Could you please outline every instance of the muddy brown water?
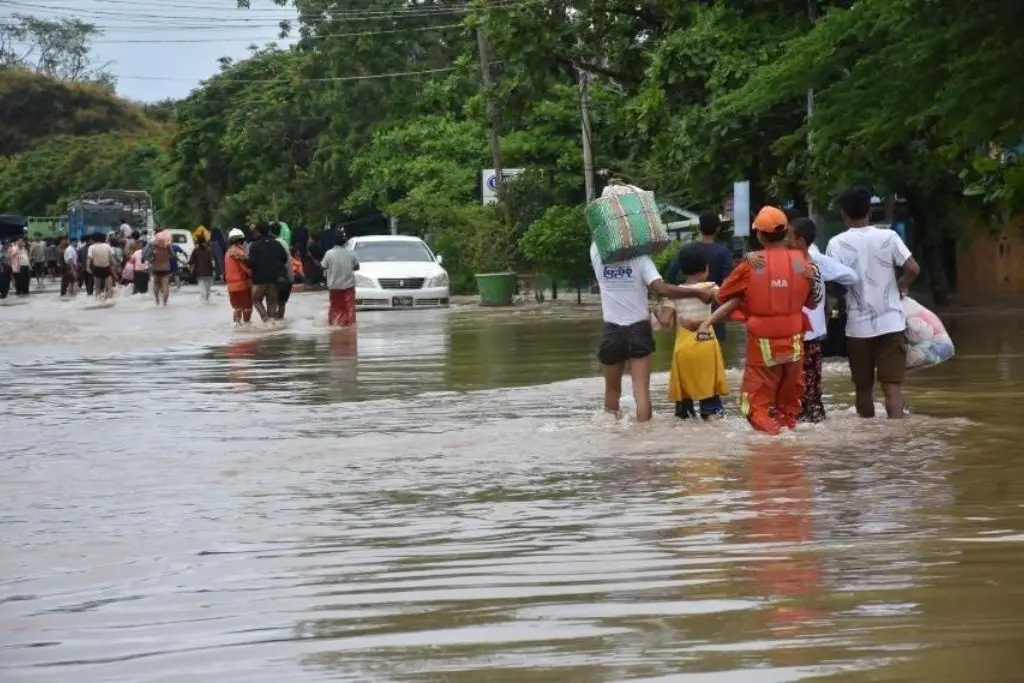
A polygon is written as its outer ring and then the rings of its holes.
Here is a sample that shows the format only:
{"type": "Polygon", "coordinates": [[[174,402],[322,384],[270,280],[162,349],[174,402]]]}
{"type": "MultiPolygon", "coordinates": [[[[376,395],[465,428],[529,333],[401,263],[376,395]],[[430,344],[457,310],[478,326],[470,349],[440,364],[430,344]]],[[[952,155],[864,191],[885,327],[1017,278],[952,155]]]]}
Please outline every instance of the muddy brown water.
{"type": "MultiPolygon", "coordinates": [[[[1021,418],[1024,343],[1019,315],[970,315],[949,321],[960,353],[953,361],[912,377],[908,393],[914,416],[905,422],[855,419],[843,365],[826,366],[830,422],[778,439],[754,436],[737,417],[714,426],[674,423],[662,402],[655,424],[645,427],[599,414],[601,384],[593,352],[600,326],[593,310],[557,305],[511,313],[470,310],[361,314],[358,337],[321,328],[323,294],[296,295],[287,328],[270,332],[234,333],[223,298],[208,308],[183,289],[163,311],[140,299],[95,312],[39,294],[27,305],[0,309],[5,394],[0,423],[0,681],[13,682],[372,681],[563,683],[993,682],[1019,681],[1024,645],[1024,422],[1021,418]]],[[[737,368],[739,335],[732,332],[726,365],[737,368]]],[[[660,368],[667,369],[668,339],[661,340],[660,368]]],[[[662,396],[667,375],[660,373],[654,390],[662,396]]]]}

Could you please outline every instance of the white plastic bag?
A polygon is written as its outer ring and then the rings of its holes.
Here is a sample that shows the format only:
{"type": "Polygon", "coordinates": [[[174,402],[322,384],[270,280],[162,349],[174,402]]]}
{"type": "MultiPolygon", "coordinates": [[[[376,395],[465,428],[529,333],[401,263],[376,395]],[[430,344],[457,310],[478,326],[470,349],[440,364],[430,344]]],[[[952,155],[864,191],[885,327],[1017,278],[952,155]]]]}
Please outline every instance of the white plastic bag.
{"type": "Polygon", "coordinates": [[[906,363],[907,370],[917,370],[936,365],[953,357],[955,348],[950,337],[938,316],[911,298],[906,296],[903,301],[907,324],[906,331],[907,344],[906,363]]]}

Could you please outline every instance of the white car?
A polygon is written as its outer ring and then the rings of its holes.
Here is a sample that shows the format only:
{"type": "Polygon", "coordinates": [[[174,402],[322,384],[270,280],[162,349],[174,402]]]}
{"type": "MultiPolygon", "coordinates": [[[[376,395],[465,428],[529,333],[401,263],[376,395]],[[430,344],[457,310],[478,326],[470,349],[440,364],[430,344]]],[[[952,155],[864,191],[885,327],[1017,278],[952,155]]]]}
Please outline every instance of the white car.
{"type": "Polygon", "coordinates": [[[184,229],[172,229],[167,230],[170,234],[172,240],[172,244],[176,245],[181,248],[184,253],[186,262],[188,261],[195,246],[194,239],[191,231],[184,229]]]}
{"type": "Polygon", "coordinates": [[[361,267],[356,274],[356,307],[363,309],[442,307],[449,305],[449,281],[447,272],[441,266],[442,258],[431,251],[424,241],[416,237],[380,235],[351,238],[345,246],[355,253],[361,267]]]}

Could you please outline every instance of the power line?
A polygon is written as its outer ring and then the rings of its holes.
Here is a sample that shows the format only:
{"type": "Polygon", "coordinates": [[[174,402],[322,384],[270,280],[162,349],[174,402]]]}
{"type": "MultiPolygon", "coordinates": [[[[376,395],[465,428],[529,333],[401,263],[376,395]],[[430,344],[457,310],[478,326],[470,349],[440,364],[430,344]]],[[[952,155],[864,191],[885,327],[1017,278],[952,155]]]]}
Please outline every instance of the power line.
{"type": "MultiPolygon", "coordinates": [[[[265,12],[289,13],[290,15],[301,14],[286,7],[271,9],[203,6],[199,5],[179,5],[171,3],[155,3],[133,2],[129,0],[102,0],[109,3],[130,5],[132,10],[82,9],[79,3],[72,2],[72,6],[34,3],[27,3],[20,0],[3,0],[0,5],[11,5],[30,8],[40,8],[81,13],[122,16],[126,17],[139,15],[138,8],[162,9],[173,8],[242,14],[265,12]]],[[[349,17],[378,16],[389,17],[393,15],[429,15],[471,11],[475,7],[467,3],[461,3],[456,5],[440,6],[425,6],[380,10],[360,9],[344,10],[329,12],[326,16],[340,18],[349,17]]],[[[504,5],[534,4],[526,0],[506,0],[504,5]]],[[[64,0],[49,0],[50,4],[64,0]]],[[[194,13],[184,18],[195,18],[194,13]]],[[[168,18],[177,18],[182,15],[177,15],[168,18]]],[[[95,3],[101,0],[90,0],[95,3]]]]}
{"type": "Polygon", "coordinates": [[[199,80],[204,80],[208,82],[253,84],[258,83],[274,83],[317,82],[331,83],[395,78],[435,74],[455,71],[461,67],[455,66],[433,69],[352,76],[312,78],[298,77],[255,79],[226,78],[219,74],[203,79],[176,77],[122,75],[114,74],[113,77],[118,80],[133,80],[191,82],[199,80]]]}
{"type": "MultiPolygon", "coordinates": [[[[258,22],[265,26],[277,26],[279,21],[297,19],[303,23],[302,13],[274,18],[262,18],[256,19],[240,16],[250,10],[236,10],[207,8],[213,11],[234,12],[240,15],[232,18],[176,14],[172,15],[133,11],[113,11],[97,9],[86,9],[48,4],[26,3],[15,0],[1,0],[0,6],[28,10],[44,9],[74,14],[74,18],[94,16],[98,18],[167,20],[202,25],[208,22],[218,22],[222,28],[224,22],[238,22],[246,26],[254,26],[258,22]]],[[[394,10],[350,10],[329,13],[313,23],[327,23],[337,21],[360,21],[389,20],[401,18],[420,18],[472,12],[481,8],[467,4],[461,4],[444,7],[416,7],[394,10]]],[[[489,10],[511,8],[543,3],[548,0],[508,0],[487,6],[489,10]]],[[[307,19],[304,23],[312,23],[307,19]]]]}
{"type": "MultiPolygon", "coordinates": [[[[230,20],[223,18],[198,19],[194,17],[165,20],[157,19],[155,15],[141,15],[136,13],[114,12],[114,16],[134,19],[124,24],[93,24],[102,32],[132,33],[137,34],[158,33],[162,34],[177,30],[202,33],[206,35],[228,32],[234,33],[229,42],[273,42],[291,37],[280,35],[285,23],[297,24],[305,28],[316,28],[320,22],[304,21],[300,18],[283,19],[274,23],[254,23],[252,19],[230,20]],[[254,36],[252,41],[236,34],[249,31],[259,31],[262,35],[254,36]],[[275,31],[272,38],[262,33],[271,29],[275,31]],[[242,24],[232,23],[242,20],[242,24]]],[[[338,13],[323,19],[323,23],[358,21],[386,21],[393,23],[400,19],[418,19],[470,12],[477,8],[466,4],[435,8],[414,7],[402,10],[353,10],[338,13]],[[362,16],[368,12],[377,12],[376,16],[362,16]]],[[[488,6],[489,10],[512,9],[545,3],[551,0],[505,0],[488,6]]],[[[18,0],[0,0],[0,7],[15,5],[22,8],[57,7],[53,5],[28,5],[18,0]]],[[[120,41],[110,40],[98,40],[94,42],[109,44],[159,42],[151,37],[120,41]]],[[[80,12],[69,15],[50,16],[46,19],[81,19],[80,12]]],[[[193,45],[207,42],[223,42],[213,38],[209,39],[189,39],[193,45]]],[[[319,39],[315,31],[304,39],[319,39]]],[[[61,7],[59,11],[72,12],[71,8],[61,7]]],[[[129,2],[129,0],[105,0],[109,2],[129,2]]],[[[172,42],[186,43],[186,39],[176,39],[172,42]]],[[[252,10],[224,10],[231,12],[244,12],[252,10]]],[[[160,42],[166,44],[173,44],[170,40],[160,42]]],[[[328,37],[345,34],[328,34],[328,37]]],[[[56,3],[62,0],[49,0],[56,3]]]]}
{"type": "MultiPolygon", "coordinates": [[[[183,44],[241,42],[251,43],[256,42],[254,38],[208,38],[200,39],[152,39],[96,40],[91,42],[96,45],[107,44],[183,44]]],[[[444,30],[456,28],[468,28],[466,24],[461,23],[403,29],[392,29],[376,31],[366,31],[334,34],[312,35],[308,38],[314,40],[385,35],[414,32],[420,32],[444,30]]]]}
{"type": "MultiPolygon", "coordinates": [[[[104,5],[113,5],[117,6],[124,5],[134,8],[178,9],[222,11],[253,13],[291,11],[285,6],[280,6],[273,8],[261,8],[257,7],[245,8],[239,8],[233,5],[222,7],[205,4],[188,4],[153,2],[137,2],[133,0],[89,0],[93,3],[104,5]]],[[[60,0],[49,0],[52,2],[60,0]]]]}

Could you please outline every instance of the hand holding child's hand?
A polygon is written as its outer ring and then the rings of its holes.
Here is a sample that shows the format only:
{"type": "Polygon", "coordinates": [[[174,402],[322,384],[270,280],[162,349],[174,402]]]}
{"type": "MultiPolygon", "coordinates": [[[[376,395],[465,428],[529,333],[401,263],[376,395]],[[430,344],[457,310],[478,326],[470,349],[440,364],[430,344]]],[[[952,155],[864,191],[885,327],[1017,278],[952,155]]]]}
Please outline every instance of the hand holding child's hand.
{"type": "Polygon", "coordinates": [[[710,326],[706,320],[701,322],[696,331],[696,337],[698,341],[705,341],[711,339],[710,326]]]}
{"type": "Polygon", "coordinates": [[[709,304],[716,302],[716,297],[718,290],[717,286],[714,287],[701,287],[697,293],[698,298],[704,303],[709,304]]]}

